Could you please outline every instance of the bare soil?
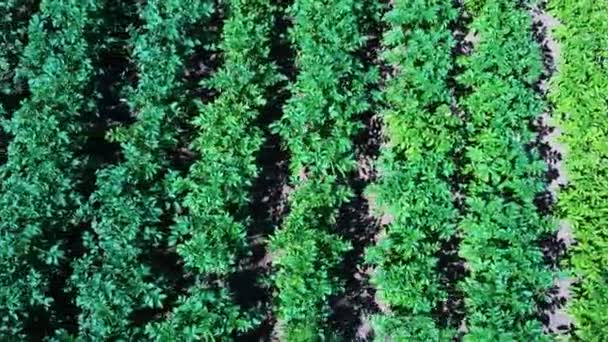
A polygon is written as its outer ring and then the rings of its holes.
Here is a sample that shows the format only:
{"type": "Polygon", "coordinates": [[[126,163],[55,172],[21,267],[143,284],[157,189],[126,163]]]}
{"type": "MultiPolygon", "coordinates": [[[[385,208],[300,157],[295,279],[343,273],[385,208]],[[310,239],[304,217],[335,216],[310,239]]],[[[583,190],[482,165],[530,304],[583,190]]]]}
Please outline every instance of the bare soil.
{"type": "MultiPolygon", "coordinates": [[[[550,103],[548,109],[542,116],[536,125],[539,134],[538,143],[542,155],[549,167],[547,174],[548,188],[547,202],[551,212],[555,212],[555,206],[558,200],[559,189],[567,184],[567,175],[563,166],[563,161],[566,155],[566,148],[559,140],[562,132],[557,122],[551,115],[552,109],[550,103]]],[[[552,34],[553,30],[561,24],[546,11],[546,0],[538,5],[530,9],[534,24],[534,30],[535,36],[542,48],[545,71],[539,86],[540,94],[546,98],[550,85],[550,79],[558,70],[560,54],[560,47],[552,34]]],[[[574,321],[565,310],[565,305],[571,297],[570,289],[575,279],[560,276],[556,274],[554,286],[550,291],[548,300],[544,305],[542,315],[546,332],[566,335],[573,329],[574,321]]],[[[555,233],[547,238],[542,244],[546,262],[554,271],[558,272],[561,261],[567,254],[567,250],[574,242],[571,225],[563,220],[559,220],[555,233]]]]}
{"type": "Polygon", "coordinates": [[[330,317],[330,327],[339,331],[344,339],[350,341],[362,341],[370,338],[371,330],[367,317],[378,312],[378,305],[374,302],[375,290],[369,282],[369,273],[364,261],[365,249],[374,243],[374,238],[379,228],[379,222],[370,212],[369,203],[364,194],[365,186],[375,180],[376,173],[373,167],[373,162],[379,154],[380,138],[380,123],[377,116],[369,112],[364,121],[365,128],[355,141],[355,145],[358,168],[350,181],[356,196],[353,200],[341,209],[338,218],[338,230],[340,235],[352,243],[353,249],[346,254],[340,272],[345,280],[345,290],[343,294],[332,299],[331,304],[333,314],[330,317]]]}
{"type": "MultiPolygon", "coordinates": [[[[287,31],[291,24],[284,12],[277,16],[272,32],[270,54],[272,60],[277,64],[278,70],[287,79],[268,90],[266,96],[269,100],[255,125],[263,131],[264,143],[257,156],[257,164],[260,172],[251,189],[252,199],[248,212],[252,214],[248,234],[252,253],[243,263],[243,270],[231,282],[231,286],[235,288],[241,304],[249,308],[261,308],[263,317],[258,328],[245,335],[236,336],[235,340],[244,342],[257,341],[272,341],[277,340],[278,325],[273,310],[274,301],[270,277],[272,273],[272,257],[268,243],[270,237],[279,229],[288,210],[287,199],[291,189],[289,185],[289,153],[283,149],[280,136],[271,131],[270,125],[280,119],[283,114],[283,107],[290,96],[286,83],[294,81],[296,75],[295,64],[295,52],[287,40],[287,31]]],[[[286,1],[281,0],[276,3],[283,10],[286,6],[286,1]]]]}

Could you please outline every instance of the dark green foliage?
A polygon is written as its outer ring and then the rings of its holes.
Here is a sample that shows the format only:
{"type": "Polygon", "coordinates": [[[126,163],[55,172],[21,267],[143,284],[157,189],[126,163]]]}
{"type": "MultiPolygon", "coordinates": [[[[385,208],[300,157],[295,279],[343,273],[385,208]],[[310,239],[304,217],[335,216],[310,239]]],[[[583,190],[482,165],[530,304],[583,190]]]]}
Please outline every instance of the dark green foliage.
{"type": "Polygon", "coordinates": [[[534,341],[547,339],[542,332],[542,324],[538,320],[538,303],[545,299],[546,292],[552,285],[553,274],[545,267],[539,241],[543,235],[553,231],[555,227],[549,217],[542,217],[534,202],[535,196],[545,189],[544,176],[547,168],[536,150],[528,146],[535,136],[529,127],[532,120],[539,117],[544,108],[543,102],[531,87],[539,80],[542,71],[541,52],[531,33],[531,20],[526,10],[507,0],[493,0],[485,2],[470,28],[480,37],[471,56],[462,60],[464,72],[459,78],[460,83],[472,91],[460,101],[467,114],[467,131],[466,164],[463,171],[471,180],[465,187],[466,203],[465,214],[460,223],[463,237],[459,255],[466,260],[470,275],[460,286],[464,292],[467,311],[466,323],[468,332],[464,338],[473,341],[509,340],[522,341],[534,341]]]}
{"type": "Polygon", "coordinates": [[[0,3],[0,114],[3,114],[5,110],[10,110],[7,105],[12,107],[18,99],[18,95],[23,92],[24,85],[22,81],[16,79],[16,71],[19,58],[24,49],[27,42],[27,31],[28,23],[32,13],[38,9],[34,6],[35,0],[5,0],[0,3]]]}
{"type": "Polygon", "coordinates": [[[0,319],[0,339],[23,337],[23,323],[29,320],[33,311],[42,311],[50,321],[61,321],[64,317],[56,316],[53,299],[50,294],[50,278],[66,267],[64,237],[77,227],[76,210],[83,200],[76,190],[83,161],[75,157],[81,141],[81,127],[78,119],[85,102],[84,89],[92,72],[84,32],[88,29],[90,15],[99,8],[97,1],[89,1],[82,6],[75,0],[59,1],[42,1],[40,12],[31,19],[28,31],[29,40],[22,57],[20,71],[29,81],[31,95],[12,116],[11,120],[3,122],[5,131],[13,137],[8,149],[8,161],[0,170],[1,183],[0,200],[0,319]]]}
{"type": "Polygon", "coordinates": [[[576,277],[580,282],[574,287],[575,299],[568,305],[577,325],[576,336],[582,341],[608,341],[608,175],[607,171],[608,150],[608,2],[585,0],[553,0],[549,3],[553,14],[564,24],[555,32],[561,47],[557,74],[552,81],[550,98],[555,105],[556,117],[563,133],[561,140],[566,146],[565,169],[569,184],[559,195],[560,214],[572,225],[577,244],[573,250],[570,263],[576,277]]]}
{"type": "Polygon", "coordinates": [[[138,85],[129,93],[128,102],[136,117],[136,123],[111,132],[111,140],[120,143],[125,161],[101,170],[97,175],[97,188],[83,209],[84,215],[92,215],[92,232],[84,235],[84,243],[87,253],[74,264],[73,284],[79,292],[76,302],[82,311],[79,318],[81,336],[87,340],[142,338],[143,328],[132,324],[131,319],[136,311],[146,308],[161,308],[165,296],[161,284],[163,280],[151,277],[150,265],[141,262],[142,253],[148,253],[162,245],[164,237],[159,227],[163,213],[171,209],[163,179],[168,166],[167,152],[175,143],[175,131],[173,121],[180,112],[180,106],[175,94],[179,81],[178,77],[183,66],[183,53],[197,42],[184,36],[188,26],[209,17],[212,11],[210,3],[200,1],[149,1],[141,7],[142,28],[133,36],[133,52],[138,71],[138,85]]]}
{"type": "Polygon", "coordinates": [[[361,3],[353,0],[325,1],[297,0],[291,9],[294,19],[294,26],[289,35],[296,46],[298,75],[296,81],[291,87],[292,97],[284,108],[284,116],[273,128],[279,133],[291,156],[291,181],[294,189],[289,198],[290,211],[281,228],[270,240],[274,271],[274,280],[277,291],[277,332],[282,339],[288,341],[310,341],[328,336],[330,332],[326,330],[325,321],[329,313],[328,299],[342,290],[335,270],[350,245],[333,232],[338,208],[352,197],[352,191],[346,183],[346,177],[355,167],[352,139],[360,127],[356,117],[370,108],[364,92],[373,75],[364,73],[361,63],[354,55],[362,46],[365,41],[357,27],[357,16],[361,3]]]}
{"type": "Polygon", "coordinates": [[[210,280],[210,276],[221,279],[236,271],[237,262],[247,253],[245,210],[249,201],[249,189],[257,173],[256,157],[262,142],[261,132],[255,125],[255,121],[266,102],[265,98],[267,89],[280,79],[275,67],[269,59],[269,39],[275,11],[271,0],[230,0],[228,6],[229,14],[224,26],[222,49],[225,61],[223,66],[207,84],[220,93],[219,97],[213,102],[199,105],[200,114],[191,122],[198,132],[190,148],[199,153],[199,158],[191,167],[186,177],[177,177],[171,181],[172,192],[185,198],[180,205],[185,213],[178,216],[171,235],[170,244],[176,247],[188,270],[195,274],[196,282],[189,290],[187,295],[180,297],[168,319],[148,326],[149,336],[157,340],[197,341],[202,340],[227,340],[236,332],[245,332],[251,329],[257,321],[235,303],[227,289],[217,289],[210,280]]]}
{"type": "Polygon", "coordinates": [[[447,300],[445,281],[439,273],[436,256],[446,240],[455,233],[457,212],[453,204],[454,199],[450,187],[450,178],[454,175],[455,167],[452,157],[459,142],[459,121],[450,110],[452,99],[447,82],[449,73],[453,66],[452,49],[455,44],[449,26],[458,16],[450,0],[438,0],[403,1],[395,0],[384,19],[388,26],[383,38],[384,51],[383,58],[395,70],[383,89],[383,117],[387,142],[381,150],[381,157],[378,164],[379,181],[368,189],[381,215],[388,215],[391,221],[385,228],[377,245],[367,250],[366,258],[375,268],[371,281],[376,286],[378,299],[391,311],[373,317],[375,336],[380,340],[395,338],[399,340],[448,340],[453,332],[438,325],[432,313],[447,300]]]}

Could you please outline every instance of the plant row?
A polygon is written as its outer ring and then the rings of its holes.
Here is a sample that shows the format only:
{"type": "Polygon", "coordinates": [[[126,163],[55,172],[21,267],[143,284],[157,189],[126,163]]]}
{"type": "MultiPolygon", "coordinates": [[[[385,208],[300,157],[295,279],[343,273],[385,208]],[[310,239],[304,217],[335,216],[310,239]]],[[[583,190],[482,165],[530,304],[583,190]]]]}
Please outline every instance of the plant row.
{"type": "Polygon", "coordinates": [[[0,115],[4,115],[6,111],[11,111],[13,107],[18,104],[19,94],[24,92],[22,81],[17,80],[16,73],[18,62],[27,42],[27,32],[29,19],[32,13],[35,9],[33,5],[33,0],[24,1],[22,0],[11,0],[0,3],[0,13],[2,13],[2,17],[0,17],[0,115]]]}
{"type": "Polygon", "coordinates": [[[269,59],[269,42],[276,9],[269,0],[230,0],[228,4],[228,17],[224,24],[221,48],[224,56],[224,66],[206,83],[220,94],[216,100],[207,104],[199,103],[199,115],[191,122],[197,133],[190,147],[199,156],[186,177],[176,177],[171,182],[171,191],[184,200],[179,204],[184,213],[177,216],[170,238],[170,245],[175,246],[187,269],[196,275],[195,282],[186,295],[180,297],[168,318],[149,327],[150,336],[156,340],[198,341],[203,340],[227,340],[236,333],[246,332],[258,323],[258,318],[236,304],[226,286],[215,287],[210,280],[223,279],[237,271],[238,261],[248,255],[247,233],[248,223],[246,212],[248,207],[250,188],[258,173],[256,158],[263,141],[261,131],[255,124],[265,104],[268,88],[281,79],[274,65],[269,59]]]}
{"type": "Polygon", "coordinates": [[[541,51],[531,32],[532,22],[527,9],[516,2],[505,0],[475,1],[477,7],[469,9],[475,14],[470,29],[477,38],[471,55],[461,59],[461,67],[465,70],[458,78],[458,82],[468,90],[459,102],[466,114],[466,134],[465,163],[462,172],[467,180],[464,191],[466,197],[463,217],[459,224],[462,237],[459,254],[465,261],[469,276],[460,284],[465,297],[466,315],[466,331],[465,340],[478,341],[500,340],[527,341],[545,340],[539,318],[539,306],[553,282],[553,275],[545,265],[539,243],[542,238],[556,229],[549,214],[541,212],[534,200],[547,187],[544,181],[547,167],[533,144],[535,134],[531,129],[531,123],[540,116],[545,106],[539,95],[533,90],[542,73],[541,51]]]}
{"type": "MultiPolygon", "coordinates": [[[[28,82],[30,94],[8,120],[3,120],[3,128],[12,138],[8,148],[8,161],[0,169],[0,247],[0,339],[24,338],[23,329],[27,324],[61,324],[64,315],[55,311],[55,301],[58,291],[51,286],[51,281],[59,279],[65,270],[66,238],[79,227],[75,212],[84,199],[78,192],[84,160],[78,157],[82,142],[80,116],[86,105],[85,90],[92,72],[89,56],[89,46],[84,36],[92,23],[91,17],[100,7],[99,1],[88,1],[84,5],[75,0],[41,1],[40,11],[31,18],[28,29],[28,43],[24,49],[18,71],[28,82]]],[[[18,49],[19,41],[14,41],[14,47],[18,49]]]]}
{"type": "Polygon", "coordinates": [[[557,75],[552,79],[550,97],[555,107],[557,122],[564,132],[561,141],[566,146],[565,171],[569,185],[559,193],[558,205],[562,216],[573,228],[576,244],[571,252],[570,266],[577,281],[574,291],[575,296],[568,306],[577,326],[574,334],[583,341],[599,341],[608,339],[608,253],[608,176],[606,164],[608,160],[608,100],[608,19],[608,2],[588,1],[553,0],[548,3],[552,13],[562,24],[555,33],[561,47],[557,75]]]}
{"type": "Polygon", "coordinates": [[[458,213],[455,207],[450,183],[455,171],[453,156],[459,141],[459,119],[451,111],[452,97],[447,82],[454,63],[452,52],[455,42],[450,28],[458,14],[450,0],[412,2],[396,0],[383,18],[388,28],[383,37],[383,61],[394,69],[382,92],[384,131],[387,142],[383,145],[378,163],[379,181],[368,189],[380,215],[388,216],[390,220],[376,245],[366,251],[366,261],[375,267],[371,281],[377,290],[377,298],[387,309],[372,318],[375,337],[380,340],[392,339],[403,340],[449,340],[454,331],[436,321],[435,312],[448,301],[444,276],[440,271],[437,258],[443,244],[455,234],[458,213]]]}
{"type": "Polygon", "coordinates": [[[92,229],[84,233],[83,242],[86,253],[73,263],[72,285],[78,292],[76,303],[80,311],[78,319],[80,337],[87,340],[140,339],[143,335],[143,328],[132,319],[154,308],[161,308],[166,297],[164,277],[153,275],[151,267],[156,265],[150,259],[154,252],[166,248],[166,231],[164,218],[171,215],[176,204],[169,196],[165,180],[169,166],[169,154],[175,146],[177,131],[175,121],[183,112],[179,90],[184,55],[199,42],[187,35],[190,26],[210,18],[213,8],[212,3],[203,1],[152,1],[140,6],[141,28],[132,32],[133,60],[138,70],[138,86],[129,90],[127,100],[136,122],[109,132],[109,139],[121,145],[122,160],[117,164],[98,170],[95,191],[80,211],[83,216],[91,220],[92,229]]]}
{"type": "Polygon", "coordinates": [[[374,75],[365,73],[360,61],[355,55],[365,42],[357,24],[361,4],[352,0],[325,1],[307,0],[296,0],[290,9],[294,22],[289,35],[297,51],[297,78],[290,88],[292,96],[284,107],[284,115],[273,127],[283,140],[290,155],[290,167],[292,191],[289,196],[290,210],[281,227],[272,237],[270,243],[276,291],[277,334],[285,341],[310,341],[330,336],[326,323],[329,312],[328,299],[340,293],[342,286],[338,278],[337,269],[350,244],[336,233],[336,220],[339,209],[354,195],[347,183],[348,174],[356,168],[352,139],[360,127],[357,117],[369,108],[365,93],[367,84],[374,75]]]}

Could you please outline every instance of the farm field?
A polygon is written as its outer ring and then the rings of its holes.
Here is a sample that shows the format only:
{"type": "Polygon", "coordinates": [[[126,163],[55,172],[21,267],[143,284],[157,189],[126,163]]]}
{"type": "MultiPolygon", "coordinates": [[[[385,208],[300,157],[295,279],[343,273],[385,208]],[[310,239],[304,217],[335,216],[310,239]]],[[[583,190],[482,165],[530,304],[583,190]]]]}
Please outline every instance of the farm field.
{"type": "Polygon", "coordinates": [[[587,0],[0,0],[0,341],[608,341],[608,2],[587,0]]]}

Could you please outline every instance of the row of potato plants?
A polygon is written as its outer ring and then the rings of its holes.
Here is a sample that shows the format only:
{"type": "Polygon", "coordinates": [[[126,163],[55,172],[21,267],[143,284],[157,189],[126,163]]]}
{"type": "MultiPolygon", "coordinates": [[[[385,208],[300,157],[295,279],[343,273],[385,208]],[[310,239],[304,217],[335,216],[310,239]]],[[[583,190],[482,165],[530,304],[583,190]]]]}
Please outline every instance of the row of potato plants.
{"type": "Polygon", "coordinates": [[[75,0],[41,1],[39,12],[31,17],[27,33],[28,42],[23,51],[17,72],[28,81],[30,94],[8,120],[2,120],[3,128],[11,138],[7,153],[8,160],[0,169],[1,182],[0,187],[0,283],[0,340],[25,339],[24,325],[49,320],[54,325],[59,325],[64,318],[56,310],[51,279],[65,271],[66,236],[79,227],[75,212],[84,200],[78,191],[84,158],[78,157],[82,142],[80,116],[86,105],[86,89],[92,70],[85,32],[92,27],[92,16],[100,7],[101,1],[88,1],[84,4],[75,0]]]}
{"type": "Polygon", "coordinates": [[[562,24],[554,33],[560,45],[560,53],[556,76],[552,79],[550,97],[554,105],[557,121],[563,132],[561,141],[566,146],[565,171],[569,185],[559,193],[558,205],[560,214],[572,226],[576,243],[571,252],[570,265],[577,283],[574,287],[574,298],[568,303],[568,310],[577,325],[574,334],[582,341],[600,341],[608,339],[608,263],[608,176],[606,164],[608,160],[608,33],[608,3],[604,1],[578,0],[550,0],[549,5],[550,11],[562,24]]]}
{"type": "Polygon", "coordinates": [[[309,0],[296,0],[290,9],[294,24],[290,31],[290,38],[296,49],[297,78],[290,88],[292,96],[284,107],[283,117],[273,126],[273,130],[280,135],[290,155],[290,170],[292,191],[289,195],[290,210],[277,232],[271,237],[270,246],[276,295],[277,334],[284,341],[313,341],[332,335],[326,325],[329,312],[329,298],[340,293],[342,289],[337,270],[344,254],[351,245],[335,232],[338,209],[352,198],[353,193],[347,182],[347,177],[356,167],[352,139],[361,126],[357,117],[370,108],[366,93],[366,85],[375,78],[373,73],[364,71],[361,61],[355,55],[366,41],[357,26],[362,3],[352,0],[323,1],[309,0]]]}
{"type": "Polygon", "coordinates": [[[236,304],[225,286],[218,288],[211,283],[236,272],[239,259],[246,257],[248,250],[247,236],[248,221],[245,213],[248,208],[250,189],[258,173],[256,158],[263,141],[262,131],[255,124],[265,104],[268,89],[282,79],[269,57],[269,42],[276,9],[270,0],[229,0],[228,5],[228,17],[224,23],[221,47],[224,60],[222,68],[207,82],[209,87],[216,90],[219,95],[215,101],[208,103],[199,103],[199,115],[191,122],[197,133],[190,147],[200,156],[191,167],[186,177],[176,177],[171,182],[171,191],[184,200],[180,204],[184,213],[178,216],[171,232],[170,245],[175,246],[189,272],[196,274],[195,284],[178,301],[167,319],[148,327],[149,336],[156,340],[198,341],[203,340],[227,340],[236,333],[242,333],[252,329],[259,319],[236,304]]]}
{"type": "Polygon", "coordinates": [[[86,253],[72,264],[74,270],[71,281],[78,293],[76,303],[79,309],[79,337],[87,340],[140,339],[144,333],[143,328],[132,321],[134,315],[146,309],[161,308],[166,297],[163,278],[152,274],[149,256],[153,251],[165,248],[166,233],[162,221],[164,215],[172,215],[175,204],[167,194],[166,177],[170,159],[168,155],[176,145],[176,118],[183,114],[179,89],[184,57],[198,42],[186,35],[190,26],[210,18],[213,8],[211,1],[151,0],[139,7],[142,27],[132,31],[132,45],[133,57],[138,73],[137,87],[128,90],[127,100],[131,111],[135,116],[135,122],[111,131],[107,137],[121,146],[122,159],[119,163],[105,167],[97,172],[96,189],[87,202],[80,210],[81,215],[91,220],[92,230],[84,233],[83,242],[86,253]]]}
{"type": "Polygon", "coordinates": [[[450,109],[453,99],[447,82],[454,65],[452,50],[456,44],[450,29],[459,14],[450,0],[412,2],[403,0],[395,0],[384,18],[387,28],[383,38],[383,61],[394,69],[382,92],[384,131],[387,142],[383,145],[378,163],[379,181],[367,190],[381,215],[388,215],[390,220],[376,245],[366,251],[366,261],[375,267],[371,281],[377,290],[377,297],[388,309],[372,318],[375,337],[380,340],[392,339],[403,340],[449,340],[454,333],[453,329],[443,326],[436,321],[434,312],[447,302],[447,293],[443,284],[447,281],[439,270],[437,256],[443,244],[456,233],[457,214],[450,184],[455,172],[454,154],[459,143],[461,121],[450,109]]]}
{"type": "Polygon", "coordinates": [[[13,106],[17,104],[19,96],[24,90],[23,80],[19,80],[16,72],[19,59],[27,43],[27,39],[28,23],[33,11],[35,11],[34,0],[8,0],[0,3],[0,12],[2,15],[0,18],[0,115],[9,114],[13,106]]]}
{"type": "Polygon", "coordinates": [[[535,204],[535,197],[547,187],[544,180],[547,167],[532,143],[535,137],[530,125],[545,109],[544,103],[533,87],[538,83],[543,68],[541,51],[531,32],[532,22],[527,8],[522,4],[508,0],[470,1],[473,20],[469,28],[477,39],[472,54],[459,60],[464,72],[458,76],[459,84],[469,90],[458,102],[466,113],[465,123],[466,135],[465,162],[462,172],[468,181],[463,189],[466,197],[464,215],[459,224],[462,235],[459,254],[465,261],[468,275],[460,285],[464,295],[466,310],[466,340],[478,341],[501,340],[533,341],[546,340],[539,317],[539,306],[553,282],[553,276],[544,263],[539,241],[546,234],[554,232],[556,226],[549,214],[542,213],[535,204]]]}

